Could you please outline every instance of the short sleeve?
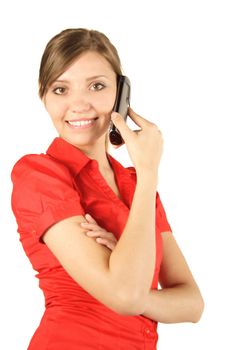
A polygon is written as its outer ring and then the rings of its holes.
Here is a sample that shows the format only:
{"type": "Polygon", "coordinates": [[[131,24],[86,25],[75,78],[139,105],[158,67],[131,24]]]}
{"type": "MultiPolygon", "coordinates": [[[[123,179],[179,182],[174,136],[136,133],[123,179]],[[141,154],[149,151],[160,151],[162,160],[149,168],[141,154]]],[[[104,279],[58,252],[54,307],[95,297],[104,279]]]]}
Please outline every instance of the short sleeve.
{"type": "Polygon", "coordinates": [[[18,232],[33,234],[36,238],[40,239],[47,229],[59,221],[72,216],[79,215],[86,215],[80,201],[80,197],[78,192],[74,185],[74,181],[68,169],[63,164],[56,161],[46,155],[42,154],[40,155],[27,155],[21,158],[14,166],[11,175],[13,186],[11,201],[12,209],[18,225],[18,232]]]}
{"type": "Polygon", "coordinates": [[[160,233],[169,231],[172,232],[171,226],[170,225],[167,219],[167,216],[161,200],[159,193],[157,191],[156,196],[156,222],[157,226],[159,229],[160,233]]]}

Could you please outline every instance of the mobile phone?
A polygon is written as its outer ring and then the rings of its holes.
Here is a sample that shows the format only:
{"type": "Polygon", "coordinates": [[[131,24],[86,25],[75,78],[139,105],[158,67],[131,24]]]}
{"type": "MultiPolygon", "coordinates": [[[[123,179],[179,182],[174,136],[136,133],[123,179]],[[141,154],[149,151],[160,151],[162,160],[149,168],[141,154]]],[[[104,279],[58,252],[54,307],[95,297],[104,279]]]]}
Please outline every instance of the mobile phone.
{"type": "MultiPolygon", "coordinates": [[[[125,120],[126,120],[129,106],[130,106],[130,87],[131,89],[130,81],[126,76],[120,75],[119,75],[117,79],[117,90],[115,103],[113,109],[113,111],[115,111],[121,114],[124,119],[125,120]]],[[[120,145],[124,143],[124,140],[123,140],[119,130],[115,127],[115,125],[111,121],[111,126],[109,130],[109,136],[110,142],[114,145],[120,145]]]]}

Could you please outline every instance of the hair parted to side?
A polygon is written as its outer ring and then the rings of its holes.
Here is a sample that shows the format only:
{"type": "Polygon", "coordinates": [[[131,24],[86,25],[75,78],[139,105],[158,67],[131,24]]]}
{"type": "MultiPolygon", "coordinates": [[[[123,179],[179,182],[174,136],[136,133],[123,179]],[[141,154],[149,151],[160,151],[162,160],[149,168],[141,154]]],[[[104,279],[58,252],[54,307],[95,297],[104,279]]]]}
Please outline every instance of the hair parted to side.
{"type": "MultiPolygon", "coordinates": [[[[65,29],[56,35],[48,42],[41,59],[38,82],[39,84],[39,96],[41,99],[45,96],[50,85],[82,54],[88,51],[94,51],[102,55],[110,64],[116,75],[121,75],[122,73],[120,58],[116,49],[107,37],[101,32],[94,30],[90,30],[83,28],[73,28],[69,29],[65,29]]],[[[108,135],[106,135],[106,142],[105,140],[106,150],[108,147],[108,135]]]]}

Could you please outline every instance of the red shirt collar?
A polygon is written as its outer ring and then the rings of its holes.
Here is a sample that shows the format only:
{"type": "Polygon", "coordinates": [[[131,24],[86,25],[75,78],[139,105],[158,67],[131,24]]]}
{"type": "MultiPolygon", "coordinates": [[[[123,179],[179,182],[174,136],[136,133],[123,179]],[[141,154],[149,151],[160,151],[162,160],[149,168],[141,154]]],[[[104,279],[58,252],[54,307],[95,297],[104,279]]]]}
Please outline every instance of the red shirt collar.
{"type": "MultiPolygon", "coordinates": [[[[97,166],[98,162],[94,159],[91,159],[86,155],[77,147],[76,147],[60,137],[56,137],[51,144],[48,149],[46,153],[50,156],[60,161],[65,164],[70,168],[77,174],[89,163],[95,163],[97,166]]],[[[128,173],[127,169],[122,166],[117,160],[113,158],[110,154],[106,152],[107,157],[112,167],[114,172],[120,172],[125,174],[128,173]]]]}

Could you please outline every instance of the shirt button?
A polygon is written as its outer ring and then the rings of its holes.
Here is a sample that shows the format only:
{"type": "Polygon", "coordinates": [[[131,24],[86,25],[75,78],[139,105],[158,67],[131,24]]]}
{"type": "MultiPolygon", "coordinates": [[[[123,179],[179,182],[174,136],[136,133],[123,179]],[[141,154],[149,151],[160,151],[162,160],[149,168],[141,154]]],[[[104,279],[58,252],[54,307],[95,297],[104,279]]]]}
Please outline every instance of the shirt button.
{"type": "Polygon", "coordinates": [[[154,331],[150,330],[149,328],[145,328],[144,331],[144,335],[148,338],[154,338],[155,336],[154,331]]]}

